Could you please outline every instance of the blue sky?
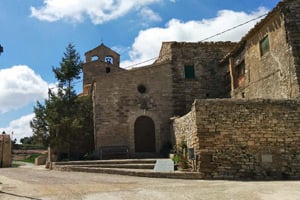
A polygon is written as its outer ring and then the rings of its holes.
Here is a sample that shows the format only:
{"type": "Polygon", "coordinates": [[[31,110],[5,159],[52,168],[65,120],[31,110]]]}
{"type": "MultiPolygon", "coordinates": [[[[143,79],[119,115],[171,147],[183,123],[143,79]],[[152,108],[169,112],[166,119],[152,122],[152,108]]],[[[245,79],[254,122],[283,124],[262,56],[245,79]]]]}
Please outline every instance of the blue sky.
{"type": "MultiPolygon", "coordinates": [[[[14,133],[14,139],[32,135],[29,123],[33,116],[33,107],[37,100],[43,101],[47,96],[47,89],[54,87],[56,82],[51,67],[58,67],[66,47],[69,43],[73,43],[80,54],[83,61],[85,52],[103,43],[115,50],[121,55],[121,67],[125,68],[157,56],[162,41],[180,41],[197,42],[207,37],[264,14],[276,6],[279,0],[221,0],[99,0],[0,0],[0,44],[5,48],[0,57],[0,132],[14,133]]],[[[211,39],[213,41],[237,41],[258,21],[250,23],[235,30],[211,39]]],[[[81,91],[82,83],[78,82],[76,86],[79,94],[81,91]]]]}

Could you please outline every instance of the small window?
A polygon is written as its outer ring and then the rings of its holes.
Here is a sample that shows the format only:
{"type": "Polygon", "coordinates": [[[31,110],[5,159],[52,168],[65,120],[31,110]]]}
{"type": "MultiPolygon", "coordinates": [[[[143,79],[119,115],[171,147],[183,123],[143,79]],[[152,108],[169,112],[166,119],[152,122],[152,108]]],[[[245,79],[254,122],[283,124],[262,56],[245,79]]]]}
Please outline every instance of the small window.
{"type": "Polygon", "coordinates": [[[99,60],[99,57],[96,55],[95,55],[91,57],[91,60],[94,61],[99,60]]]}
{"type": "Polygon", "coordinates": [[[268,51],[269,53],[270,48],[269,44],[269,40],[268,36],[264,37],[260,42],[260,50],[261,56],[265,55],[268,51]]]}
{"type": "Polygon", "coordinates": [[[137,89],[139,93],[143,94],[146,93],[146,87],[145,86],[141,84],[142,85],[138,85],[137,89]]]}
{"type": "Polygon", "coordinates": [[[242,98],[245,98],[245,93],[243,91],[241,94],[242,98]]]}
{"type": "Polygon", "coordinates": [[[195,78],[195,73],[194,66],[192,65],[186,65],[188,66],[184,66],[185,74],[185,78],[187,79],[191,79],[195,78]]]}
{"type": "Polygon", "coordinates": [[[106,67],[106,73],[110,73],[111,72],[111,68],[110,67],[106,67]]]}

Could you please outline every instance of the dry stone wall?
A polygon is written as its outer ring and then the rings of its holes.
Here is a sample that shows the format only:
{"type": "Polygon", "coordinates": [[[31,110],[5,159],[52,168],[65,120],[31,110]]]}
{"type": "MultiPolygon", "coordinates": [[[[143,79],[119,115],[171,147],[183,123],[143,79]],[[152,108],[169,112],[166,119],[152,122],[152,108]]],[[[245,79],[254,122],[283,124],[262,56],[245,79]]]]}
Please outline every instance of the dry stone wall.
{"type": "Polygon", "coordinates": [[[300,178],[300,101],[294,100],[242,100],[221,99],[217,100],[196,100],[193,106],[192,112],[181,118],[174,120],[174,131],[177,144],[184,138],[187,143],[189,148],[194,148],[197,159],[197,170],[201,173],[203,178],[210,179],[296,179],[300,178]],[[196,123],[196,129],[191,127],[188,125],[196,123]]]}

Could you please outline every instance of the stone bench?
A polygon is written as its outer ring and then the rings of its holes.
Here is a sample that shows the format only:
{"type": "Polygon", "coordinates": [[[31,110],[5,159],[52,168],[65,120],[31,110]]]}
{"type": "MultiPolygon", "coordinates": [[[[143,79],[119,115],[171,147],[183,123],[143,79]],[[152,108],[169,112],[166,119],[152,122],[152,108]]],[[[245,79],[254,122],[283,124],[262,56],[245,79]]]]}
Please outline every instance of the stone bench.
{"type": "Polygon", "coordinates": [[[100,159],[104,159],[119,158],[128,158],[129,156],[129,150],[127,146],[102,146],[104,147],[100,147],[100,159]]]}

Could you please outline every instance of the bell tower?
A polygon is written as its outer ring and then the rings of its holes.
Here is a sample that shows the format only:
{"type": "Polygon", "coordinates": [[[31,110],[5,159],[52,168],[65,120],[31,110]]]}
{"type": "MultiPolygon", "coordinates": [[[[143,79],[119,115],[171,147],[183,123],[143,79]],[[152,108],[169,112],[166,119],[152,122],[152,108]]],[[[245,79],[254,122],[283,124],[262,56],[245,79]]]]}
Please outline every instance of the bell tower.
{"type": "Polygon", "coordinates": [[[102,43],[102,44],[95,48],[85,53],[85,58],[86,62],[83,65],[83,95],[87,95],[91,86],[92,83],[95,77],[102,76],[110,75],[113,72],[124,70],[120,68],[120,55],[111,49],[106,46],[102,43]]]}

